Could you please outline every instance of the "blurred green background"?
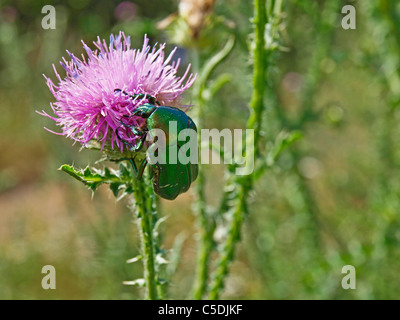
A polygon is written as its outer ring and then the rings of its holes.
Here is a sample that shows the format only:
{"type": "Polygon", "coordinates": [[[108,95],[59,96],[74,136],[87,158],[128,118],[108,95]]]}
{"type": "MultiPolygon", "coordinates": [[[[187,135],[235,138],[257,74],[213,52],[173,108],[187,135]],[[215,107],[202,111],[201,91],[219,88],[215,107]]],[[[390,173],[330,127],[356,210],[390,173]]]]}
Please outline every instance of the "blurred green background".
{"type": "MultiPolygon", "coordinates": [[[[275,136],[282,128],[301,131],[304,137],[280,157],[277,165],[260,180],[252,197],[251,212],[244,224],[241,241],[222,298],[239,299],[397,299],[400,295],[400,249],[399,117],[397,109],[400,99],[399,81],[400,41],[400,5],[390,0],[368,5],[359,1],[326,1],[298,0],[284,2],[285,15],[280,23],[280,48],[270,57],[267,107],[264,130],[265,137],[275,136]],[[341,26],[341,7],[346,4],[353,4],[357,11],[357,30],[344,30],[341,26]],[[342,267],[349,264],[355,266],[357,274],[357,290],[345,290],[341,287],[342,267]]],[[[46,132],[44,126],[57,130],[52,121],[37,114],[36,110],[50,110],[49,102],[53,100],[42,74],[53,78],[52,63],[60,70],[59,61],[67,49],[79,56],[83,51],[80,40],[90,43],[98,36],[108,39],[110,33],[122,30],[132,36],[133,47],[140,47],[146,32],[152,43],[168,41],[168,52],[179,38],[179,30],[156,28],[158,23],[178,10],[178,1],[139,0],[128,2],[109,0],[81,0],[55,1],[3,0],[0,7],[0,299],[141,299],[142,289],[123,285],[122,281],[142,277],[141,264],[127,264],[126,260],[135,256],[139,250],[136,226],[124,200],[115,202],[111,192],[104,186],[93,196],[84,186],[57,170],[61,164],[70,163],[83,167],[95,161],[99,155],[89,151],[82,151],[69,140],[46,132]],[[57,274],[57,290],[43,290],[41,268],[48,264],[55,266],[57,274]],[[56,30],[43,30],[41,8],[48,3],[56,7],[56,30]]],[[[222,0],[216,3],[214,14],[236,35],[237,43],[229,58],[216,70],[216,74],[231,73],[232,79],[207,108],[206,124],[208,128],[244,128],[251,91],[251,66],[248,50],[252,6],[250,1],[222,0]]],[[[170,216],[163,227],[164,245],[169,249],[178,233],[185,237],[180,263],[170,286],[170,298],[186,299],[192,283],[196,249],[196,221],[191,209],[194,196],[189,192],[172,202],[162,201],[162,214],[170,216]]],[[[199,57],[208,57],[226,41],[227,29],[219,30],[218,23],[209,25],[213,38],[204,32],[199,57]]],[[[209,165],[206,169],[208,175],[207,194],[212,204],[217,202],[216,195],[223,184],[223,167],[209,165]]],[[[188,39],[181,45],[182,71],[189,61],[197,41],[188,39]]],[[[189,91],[184,99],[190,104],[191,96],[189,91]]]]}

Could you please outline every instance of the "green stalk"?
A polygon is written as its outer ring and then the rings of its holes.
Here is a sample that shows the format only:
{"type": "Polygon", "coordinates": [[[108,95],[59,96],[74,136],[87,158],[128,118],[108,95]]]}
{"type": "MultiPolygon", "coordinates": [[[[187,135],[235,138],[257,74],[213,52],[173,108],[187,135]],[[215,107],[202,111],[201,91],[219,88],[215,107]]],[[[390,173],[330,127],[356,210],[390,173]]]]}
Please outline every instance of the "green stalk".
{"type": "MultiPolygon", "coordinates": [[[[317,39],[316,44],[305,79],[305,88],[300,99],[300,103],[302,112],[298,120],[291,124],[287,121],[285,116],[278,111],[279,120],[281,126],[287,126],[291,130],[299,130],[303,131],[308,123],[319,118],[313,108],[315,95],[323,73],[321,67],[321,61],[325,58],[330,56],[330,50],[333,42],[335,27],[335,20],[342,4],[340,1],[327,3],[321,16],[316,6],[311,6],[309,14],[315,17],[314,37],[317,39]]],[[[319,210],[317,201],[315,199],[306,179],[299,171],[297,165],[294,168],[294,174],[298,181],[300,194],[305,204],[309,217],[310,224],[309,228],[310,232],[310,237],[318,255],[323,251],[322,242],[319,230],[328,228],[320,220],[318,214],[319,210]]],[[[287,151],[292,159],[293,163],[298,163],[304,154],[295,146],[287,151]]],[[[327,229],[326,231],[334,238],[338,245],[342,246],[342,241],[327,229]]],[[[278,103],[275,109],[280,110],[278,103]]]]}
{"type": "Polygon", "coordinates": [[[196,267],[196,271],[194,287],[194,299],[201,300],[207,288],[209,263],[210,254],[214,246],[213,241],[213,236],[215,228],[214,226],[210,226],[205,215],[201,215],[199,220],[201,227],[201,233],[200,240],[198,246],[198,251],[196,267]]]}
{"type": "MultiPolygon", "coordinates": [[[[206,203],[204,186],[205,184],[204,175],[201,163],[199,163],[199,170],[195,188],[196,200],[196,211],[198,218],[200,237],[198,245],[198,250],[196,266],[196,271],[193,290],[193,297],[197,300],[201,300],[206,289],[208,278],[208,268],[209,258],[212,247],[212,233],[210,240],[209,224],[206,209],[206,203]]],[[[196,122],[199,131],[203,127],[204,117],[204,111],[203,113],[204,104],[202,94],[204,83],[198,82],[195,88],[196,107],[197,111],[196,122]]],[[[197,49],[194,49],[193,54],[194,66],[198,73],[200,62],[199,53],[197,49]]],[[[199,146],[201,142],[201,135],[198,135],[199,146]]]]}
{"type": "MultiPolygon", "coordinates": [[[[203,297],[207,289],[207,285],[209,274],[209,262],[211,253],[214,247],[214,241],[213,237],[216,226],[215,219],[216,213],[211,213],[206,210],[205,187],[205,178],[201,163],[199,163],[199,171],[196,183],[195,191],[196,195],[196,210],[198,218],[200,237],[198,245],[198,250],[195,279],[193,290],[193,295],[194,299],[199,300],[203,297]]],[[[204,121],[204,108],[207,102],[204,98],[204,92],[207,88],[207,82],[215,68],[227,57],[234,47],[235,42],[234,37],[230,37],[222,50],[207,60],[200,70],[200,57],[196,48],[193,52],[193,58],[195,70],[200,74],[194,89],[194,94],[197,113],[196,121],[199,132],[203,127],[204,121]]],[[[199,133],[198,138],[199,146],[201,146],[201,136],[199,133]]]]}
{"type": "MultiPolygon", "coordinates": [[[[252,141],[248,141],[251,145],[255,146],[256,158],[258,155],[257,146],[259,141],[262,118],[262,114],[264,109],[264,98],[266,83],[266,56],[264,34],[265,36],[265,25],[267,21],[266,10],[266,0],[254,0],[254,15],[255,37],[254,55],[253,78],[253,89],[252,98],[250,104],[250,114],[246,129],[254,129],[254,135],[252,141]]],[[[210,291],[209,299],[214,300],[218,299],[223,288],[225,279],[229,268],[230,263],[233,259],[235,251],[235,246],[239,239],[242,223],[247,212],[247,200],[249,192],[252,188],[252,175],[241,177],[237,177],[236,182],[238,190],[236,203],[234,208],[232,220],[228,229],[229,231],[221,252],[210,291]]]]}
{"type": "Polygon", "coordinates": [[[246,212],[247,212],[247,196],[249,189],[248,189],[242,185],[239,186],[238,202],[235,208],[233,215],[233,220],[232,220],[228,230],[229,230],[228,236],[223,246],[221,255],[219,259],[217,268],[214,274],[214,278],[211,287],[209,297],[210,300],[217,300],[224,286],[224,282],[229,270],[229,266],[234,257],[235,250],[235,246],[238,241],[240,237],[241,226],[246,212]]]}
{"type": "MultiPolygon", "coordinates": [[[[374,31],[374,37],[377,56],[381,62],[382,78],[384,85],[381,90],[384,99],[382,103],[386,108],[382,110],[381,116],[376,125],[376,142],[380,157],[381,164],[378,173],[379,178],[376,185],[371,191],[372,205],[372,209],[382,214],[388,214],[385,212],[397,212],[400,205],[397,194],[398,190],[397,183],[399,175],[398,159],[394,151],[396,147],[396,122],[398,118],[398,109],[400,98],[400,77],[399,72],[393,72],[392,65],[392,61],[398,57],[400,53],[400,28],[398,27],[400,19],[394,7],[396,4],[386,0],[382,0],[376,3],[365,3],[370,24],[370,30],[374,31]]],[[[380,223],[375,231],[374,243],[372,253],[372,268],[379,269],[382,265],[383,260],[387,261],[392,256],[392,252],[397,250],[396,244],[391,244],[386,241],[399,223],[394,214],[391,219],[386,218],[384,223],[380,223]]]]}
{"type": "Polygon", "coordinates": [[[330,51],[334,38],[336,28],[335,21],[337,18],[337,12],[339,12],[343,1],[333,1],[326,4],[322,14],[317,11],[312,10],[316,17],[314,29],[314,36],[316,40],[315,45],[305,80],[305,86],[300,103],[302,111],[298,121],[293,125],[291,129],[300,130],[304,128],[305,124],[313,120],[318,119],[313,108],[315,95],[322,76],[321,61],[325,58],[330,56],[330,51]]]}
{"type": "Polygon", "coordinates": [[[254,129],[254,144],[256,152],[259,139],[262,120],[262,113],[264,109],[264,103],[263,103],[266,85],[266,61],[265,40],[264,36],[265,32],[265,25],[267,21],[266,12],[265,0],[254,0],[255,15],[254,19],[255,31],[254,66],[253,67],[253,87],[252,98],[250,104],[250,114],[247,126],[248,129],[254,129]]]}
{"type": "Polygon", "coordinates": [[[146,285],[146,291],[145,298],[149,300],[158,300],[157,287],[157,279],[155,263],[155,245],[153,237],[153,225],[154,195],[150,194],[149,193],[147,182],[144,178],[141,179],[133,178],[132,182],[134,189],[135,206],[137,209],[138,220],[143,258],[144,273],[144,277],[146,285]]]}

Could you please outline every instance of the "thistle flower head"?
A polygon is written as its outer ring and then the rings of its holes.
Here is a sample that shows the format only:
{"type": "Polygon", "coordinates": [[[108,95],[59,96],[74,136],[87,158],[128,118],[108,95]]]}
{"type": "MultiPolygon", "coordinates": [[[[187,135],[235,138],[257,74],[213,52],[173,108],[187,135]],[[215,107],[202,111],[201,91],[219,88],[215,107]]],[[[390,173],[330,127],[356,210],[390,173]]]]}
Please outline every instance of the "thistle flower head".
{"type": "Polygon", "coordinates": [[[62,128],[62,132],[57,134],[64,135],[85,145],[93,139],[101,142],[102,149],[108,142],[112,148],[117,147],[122,153],[125,144],[135,143],[139,137],[132,133],[131,127],[139,124],[142,119],[131,116],[133,111],[139,106],[145,103],[150,102],[148,96],[154,97],[161,105],[165,105],[178,107],[183,92],[192,85],[195,76],[189,74],[190,64],[182,77],[177,76],[180,59],[175,62],[171,62],[176,48],[165,58],[164,52],[165,44],[161,45],[157,48],[149,46],[149,39],[145,36],[143,45],[141,50],[131,49],[130,37],[121,32],[117,36],[111,35],[109,44],[99,38],[94,43],[96,50],[92,50],[82,41],[87,57],[82,54],[82,59],[78,59],[75,55],[67,51],[71,61],[63,59],[60,63],[66,72],[66,76],[63,80],[53,66],[58,81],[57,85],[49,78],[45,76],[48,86],[57,101],[51,104],[54,116],[50,115],[43,111],[39,113],[52,119],[62,128]]]}

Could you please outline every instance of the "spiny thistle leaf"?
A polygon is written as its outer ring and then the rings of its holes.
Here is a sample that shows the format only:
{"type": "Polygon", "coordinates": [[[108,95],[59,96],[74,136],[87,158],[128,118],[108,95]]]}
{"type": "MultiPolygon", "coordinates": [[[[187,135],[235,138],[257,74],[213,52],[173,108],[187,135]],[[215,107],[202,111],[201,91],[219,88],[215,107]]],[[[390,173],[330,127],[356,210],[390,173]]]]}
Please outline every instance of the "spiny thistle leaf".
{"type": "Polygon", "coordinates": [[[168,218],[168,216],[163,216],[165,217],[162,217],[158,219],[157,220],[153,228],[153,232],[154,232],[156,236],[157,234],[157,233],[162,223],[166,221],[168,218]]]}
{"type": "Polygon", "coordinates": [[[167,278],[171,278],[175,273],[178,267],[179,262],[180,262],[183,245],[186,238],[187,237],[183,234],[185,233],[180,233],[175,237],[174,242],[172,248],[170,251],[168,262],[169,260],[169,262],[166,268],[166,270],[167,278]]]}
{"type": "Polygon", "coordinates": [[[119,192],[123,186],[122,184],[118,183],[111,183],[110,186],[110,188],[113,193],[115,197],[118,197],[119,192]]]}
{"type": "Polygon", "coordinates": [[[164,285],[168,283],[168,280],[167,280],[163,278],[158,278],[156,279],[157,283],[157,284],[162,285],[164,285]]]}
{"type": "Polygon", "coordinates": [[[140,287],[144,287],[146,286],[146,282],[145,279],[140,278],[132,281],[123,281],[123,284],[126,285],[136,285],[140,287]]]}
{"type": "Polygon", "coordinates": [[[298,131],[294,131],[290,132],[282,131],[277,136],[273,147],[269,153],[267,159],[268,165],[272,165],[281,153],[284,150],[293,144],[293,143],[302,138],[302,133],[298,131]]]}
{"type": "Polygon", "coordinates": [[[118,196],[120,190],[125,190],[126,193],[130,193],[133,191],[130,182],[130,172],[124,164],[120,164],[119,170],[117,171],[110,169],[106,167],[102,170],[94,168],[90,168],[89,166],[84,169],[77,169],[70,165],[62,165],[59,170],[63,171],[70,175],[87,186],[94,192],[101,184],[109,184],[114,196],[118,196]]]}
{"type": "Polygon", "coordinates": [[[168,264],[168,261],[161,255],[163,254],[157,254],[156,257],[156,263],[159,264],[157,265],[168,264]]]}
{"type": "Polygon", "coordinates": [[[198,85],[205,85],[206,81],[209,79],[211,74],[214,70],[222,61],[226,59],[231,52],[235,44],[235,38],[234,36],[230,36],[223,49],[216,54],[212,57],[205,63],[201,73],[200,73],[198,81],[198,85]]]}
{"type": "Polygon", "coordinates": [[[141,255],[139,255],[135,257],[127,260],[126,262],[129,264],[129,263],[133,263],[139,261],[143,259],[143,256],[141,255]]]}
{"type": "Polygon", "coordinates": [[[282,131],[277,136],[274,143],[271,146],[266,158],[262,162],[255,171],[254,176],[254,181],[258,180],[264,173],[268,169],[266,168],[272,167],[275,162],[282,152],[289,147],[294,143],[303,137],[302,133],[298,131],[294,131],[290,132],[282,131]]]}
{"type": "Polygon", "coordinates": [[[220,90],[223,86],[232,81],[233,77],[231,74],[223,73],[225,74],[222,74],[216,79],[210,83],[209,88],[204,91],[203,94],[203,98],[206,100],[210,101],[220,90]]]}

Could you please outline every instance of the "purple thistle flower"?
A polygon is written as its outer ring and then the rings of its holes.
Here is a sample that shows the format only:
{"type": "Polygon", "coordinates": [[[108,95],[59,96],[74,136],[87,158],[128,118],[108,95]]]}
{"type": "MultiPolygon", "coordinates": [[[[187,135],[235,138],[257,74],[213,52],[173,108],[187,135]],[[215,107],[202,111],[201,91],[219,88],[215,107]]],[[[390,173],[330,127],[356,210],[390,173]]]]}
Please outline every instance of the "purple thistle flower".
{"type": "Polygon", "coordinates": [[[94,44],[98,50],[93,51],[82,41],[83,45],[88,57],[86,62],[84,54],[80,60],[68,51],[71,61],[64,60],[60,62],[66,72],[66,78],[62,79],[53,64],[54,71],[59,82],[56,86],[50,78],[45,76],[49,89],[57,100],[51,106],[55,116],[50,116],[44,110],[40,114],[48,117],[56,122],[62,129],[61,133],[54,132],[46,128],[50,132],[69,137],[85,145],[92,139],[102,142],[102,150],[107,142],[112,146],[116,145],[123,153],[124,144],[134,144],[139,137],[134,135],[128,126],[137,125],[141,118],[130,117],[133,110],[140,105],[149,102],[146,98],[140,97],[133,98],[128,95],[145,94],[152,96],[162,105],[179,107],[179,102],[183,92],[192,85],[196,76],[189,75],[190,64],[181,78],[176,75],[181,59],[171,63],[176,47],[165,60],[164,55],[165,44],[151,48],[149,44],[149,39],[145,35],[142,50],[131,49],[130,38],[121,31],[118,36],[111,35],[109,45],[98,37],[94,44]]]}

